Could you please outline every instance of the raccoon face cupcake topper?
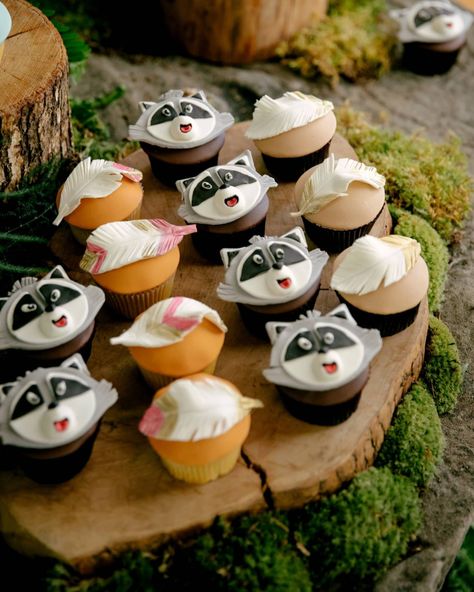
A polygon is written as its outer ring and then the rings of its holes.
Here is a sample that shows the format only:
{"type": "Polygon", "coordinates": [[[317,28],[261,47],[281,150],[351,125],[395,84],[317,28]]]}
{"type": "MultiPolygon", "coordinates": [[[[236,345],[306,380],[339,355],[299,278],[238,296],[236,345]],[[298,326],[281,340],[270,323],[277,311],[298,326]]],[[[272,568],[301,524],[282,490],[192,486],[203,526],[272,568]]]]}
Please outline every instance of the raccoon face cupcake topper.
{"type": "Polygon", "coordinates": [[[400,23],[399,39],[405,43],[414,41],[431,43],[449,41],[465,33],[471,25],[473,17],[469,12],[463,11],[446,0],[421,1],[406,9],[390,11],[390,16],[400,23]]]}
{"type": "Polygon", "coordinates": [[[276,187],[277,183],[270,177],[266,175],[261,175],[256,171],[250,151],[247,150],[224,165],[212,167],[202,172],[198,176],[177,181],[176,185],[182,196],[183,202],[178,211],[179,215],[189,223],[198,223],[214,225],[231,222],[240,218],[252,210],[263,198],[270,187],[276,187]]]}
{"type": "Polygon", "coordinates": [[[234,119],[230,113],[219,113],[207,100],[204,93],[200,91],[191,96],[183,96],[183,92],[179,90],[170,90],[161,96],[157,102],[140,102],[142,114],[135,125],[129,126],[129,135],[131,139],[141,141],[164,148],[190,148],[202,145],[215,138],[234,123],[234,119]]]}
{"type": "Polygon", "coordinates": [[[53,347],[67,342],[86,329],[95,317],[104,302],[104,293],[98,288],[93,286],[85,287],[69,279],[62,266],[57,266],[41,280],[27,277],[15,283],[12,291],[8,297],[0,299],[0,349],[19,349],[36,350],[53,347]]]}
{"type": "Polygon", "coordinates": [[[117,391],[105,380],[97,381],[91,377],[80,355],[74,355],[55,368],[39,368],[12,383],[0,384],[0,436],[3,444],[27,448],[46,449],[67,444],[77,439],[87,432],[117,400],[117,391]]]}
{"type": "Polygon", "coordinates": [[[249,304],[261,305],[286,302],[299,297],[316,281],[328,259],[327,253],[316,249],[309,253],[302,228],[297,227],[280,237],[264,237],[254,236],[250,241],[251,245],[238,249],[221,249],[221,257],[227,269],[224,283],[220,284],[217,290],[218,296],[224,300],[249,304]]]}
{"type": "Polygon", "coordinates": [[[351,381],[367,368],[369,363],[382,347],[382,340],[378,331],[359,328],[345,305],[341,305],[325,315],[317,311],[309,311],[297,321],[293,323],[281,323],[271,322],[266,324],[267,331],[273,346],[271,355],[270,368],[263,371],[264,376],[271,382],[280,385],[303,390],[309,389],[323,391],[337,388],[351,381]]]}

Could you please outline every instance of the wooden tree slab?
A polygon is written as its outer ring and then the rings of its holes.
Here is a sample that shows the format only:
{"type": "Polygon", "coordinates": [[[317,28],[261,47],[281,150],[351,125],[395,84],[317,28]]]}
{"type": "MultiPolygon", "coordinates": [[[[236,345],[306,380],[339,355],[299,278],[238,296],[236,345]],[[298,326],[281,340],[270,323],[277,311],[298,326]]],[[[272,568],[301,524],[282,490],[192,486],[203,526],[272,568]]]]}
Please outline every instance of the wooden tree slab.
{"type": "Polygon", "coordinates": [[[25,176],[39,166],[54,157],[63,158],[67,156],[71,147],[70,116],[68,98],[68,59],[59,33],[49,20],[39,10],[23,0],[3,0],[12,17],[12,29],[5,43],[4,54],[0,64],[0,192],[13,190],[25,176]]]}
{"type": "MultiPolygon", "coordinates": [[[[214,517],[262,509],[267,504],[282,508],[295,507],[334,490],[372,463],[399,399],[417,377],[421,367],[427,330],[427,304],[423,302],[415,323],[400,334],[384,339],[383,349],[373,363],[369,381],[363,392],[358,409],[349,420],[338,426],[326,428],[308,425],[292,417],[284,410],[273,385],[267,384],[260,371],[269,363],[270,345],[249,335],[243,327],[235,305],[218,300],[214,289],[223,276],[223,267],[206,263],[195,251],[187,237],[180,246],[182,256],[176,279],[174,294],[196,298],[217,309],[230,329],[215,373],[234,382],[244,394],[262,399],[266,407],[253,413],[251,431],[236,469],[227,476],[207,485],[193,486],[173,480],[167,473],[146,440],[137,430],[137,424],[152,395],[124,347],[109,345],[109,338],[119,334],[130,325],[105,308],[100,314],[97,333],[89,366],[93,375],[113,382],[121,395],[119,401],[106,415],[90,462],[82,473],[68,483],[57,486],[36,485],[16,471],[0,472],[0,525],[8,543],[25,553],[60,557],[86,571],[111,554],[129,547],[146,547],[210,524],[214,517]]],[[[139,150],[125,162],[144,171],[144,217],[163,217],[174,223],[181,223],[176,213],[180,200],[178,193],[163,186],[152,176],[147,157],[139,150]]],[[[278,234],[289,229],[295,224],[288,214],[294,210],[293,184],[283,184],[271,191],[267,231],[278,234]]],[[[52,250],[77,279],[89,282],[89,276],[77,270],[83,250],[72,238],[68,228],[61,226],[53,237],[52,250]]],[[[223,163],[250,145],[243,135],[246,124],[239,124],[230,130],[220,159],[223,163]]],[[[316,307],[325,313],[338,303],[335,294],[328,287],[329,272],[325,272],[316,307]]],[[[332,146],[338,156],[354,156],[353,150],[338,136],[332,146]]],[[[380,236],[389,233],[390,218],[386,215],[374,228],[373,233],[380,236]]],[[[257,169],[264,170],[260,156],[255,153],[257,169]]]]}

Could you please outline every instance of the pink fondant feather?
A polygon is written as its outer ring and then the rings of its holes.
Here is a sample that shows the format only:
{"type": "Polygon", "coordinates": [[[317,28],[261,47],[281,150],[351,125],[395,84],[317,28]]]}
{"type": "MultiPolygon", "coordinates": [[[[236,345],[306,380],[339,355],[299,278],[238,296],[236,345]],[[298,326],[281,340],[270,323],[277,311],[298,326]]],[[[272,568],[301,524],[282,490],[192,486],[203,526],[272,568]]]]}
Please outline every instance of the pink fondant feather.
{"type": "Polygon", "coordinates": [[[175,313],[183,301],[183,297],[175,297],[172,301],[168,308],[166,310],[163,316],[162,323],[179,331],[187,331],[191,329],[199,324],[199,320],[191,318],[183,317],[175,314],[175,313]]]}
{"type": "Polygon", "coordinates": [[[139,424],[139,431],[143,434],[150,437],[155,437],[159,432],[165,420],[165,415],[159,408],[152,404],[145,412],[139,424]]]}

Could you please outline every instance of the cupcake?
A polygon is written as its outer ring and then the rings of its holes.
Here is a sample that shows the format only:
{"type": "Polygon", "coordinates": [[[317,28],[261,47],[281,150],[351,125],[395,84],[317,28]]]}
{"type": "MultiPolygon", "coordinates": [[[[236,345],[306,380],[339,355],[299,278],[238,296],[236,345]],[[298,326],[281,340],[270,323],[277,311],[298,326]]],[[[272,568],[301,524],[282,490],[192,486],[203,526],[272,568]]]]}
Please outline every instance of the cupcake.
{"type": "Polygon", "coordinates": [[[302,228],[296,227],[280,237],[266,237],[254,236],[250,241],[250,245],[239,249],[222,249],[221,254],[226,270],[225,281],[218,286],[217,293],[221,299],[237,303],[243,322],[249,331],[259,337],[266,338],[265,323],[269,321],[291,321],[296,319],[307,310],[313,308],[319,289],[322,270],[328,259],[327,253],[316,249],[309,253],[302,228]]]}
{"type": "Polygon", "coordinates": [[[197,176],[177,181],[176,186],[182,197],[183,202],[177,213],[188,223],[196,223],[198,232],[192,236],[193,243],[202,255],[213,262],[221,263],[220,250],[225,247],[238,248],[246,245],[253,235],[265,235],[265,222],[269,204],[267,189],[278,186],[272,177],[261,175],[256,171],[250,151],[247,150],[227,163],[207,169],[197,176]]]}
{"type": "Polygon", "coordinates": [[[142,113],[135,125],[129,125],[129,135],[131,139],[139,141],[142,148],[149,157],[153,174],[164,183],[173,186],[178,179],[195,176],[205,169],[217,164],[218,154],[224,143],[225,132],[235,121],[230,113],[219,113],[207,100],[203,91],[199,91],[190,96],[185,96],[181,90],[170,90],[159,97],[158,102],[139,102],[142,113]]]}
{"type": "Polygon", "coordinates": [[[342,252],[336,259],[330,285],[337,293],[341,301],[346,303],[351,313],[360,326],[378,329],[383,337],[392,335],[406,328],[415,320],[420,303],[427,293],[429,282],[429,275],[427,266],[420,254],[420,244],[415,240],[404,236],[391,235],[381,238],[367,236],[360,238],[348,249],[342,252]]]}
{"type": "Polygon", "coordinates": [[[316,245],[330,252],[339,252],[348,247],[358,238],[369,233],[376,220],[382,213],[385,203],[385,195],[384,190],[385,178],[373,168],[348,158],[336,159],[332,153],[325,161],[304,173],[295,186],[295,199],[299,210],[291,215],[302,215],[306,233],[316,245]]]}
{"type": "Polygon", "coordinates": [[[472,23],[473,18],[471,13],[462,10],[448,1],[429,1],[419,2],[405,9],[389,11],[390,16],[399,22],[400,27],[399,38],[404,44],[404,51],[403,60],[406,67],[419,74],[430,75],[446,73],[455,63],[459,52],[466,43],[468,31],[472,23]]]}
{"type": "Polygon", "coordinates": [[[252,121],[246,133],[247,137],[252,140],[261,152],[268,170],[280,181],[296,180],[304,171],[321,162],[328,156],[330,143],[336,130],[336,120],[331,102],[298,92],[288,92],[276,100],[266,95],[256,102],[252,121]]]}
{"type": "Polygon", "coordinates": [[[146,411],[139,425],[140,432],[147,436],[152,447],[159,454],[163,464],[173,477],[189,483],[204,484],[228,473],[233,469],[240,455],[241,447],[248,434],[250,427],[250,410],[264,405],[258,400],[244,397],[234,385],[226,380],[204,374],[196,374],[186,378],[180,379],[163,388],[156,393],[151,405],[146,411]]]}
{"type": "Polygon", "coordinates": [[[57,198],[58,215],[52,223],[58,226],[63,219],[67,221],[75,238],[84,246],[91,232],[98,227],[109,222],[131,220],[140,218],[140,212],[143,195],[143,191],[141,183],[142,173],[135,169],[110,161],[100,159],[94,160],[88,158],[78,164],[59,191],[57,198]]]}
{"type": "Polygon", "coordinates": [[[8,296],[0,299],[0,350],[3,354],[3,359],[0,365],[1,380],[9,380],[39,366],[56,366],[75,353],[80,353],[85,359],[89,358],[95,326],[95,318],[104,302],[104,293],[100,288],[93,286],[85,287],[69,278],[61,266],[57,266],[42,279],[26,277],[16,282],[8,296]]]}
{"type": "Polygon", "coordinates": [[[223,344],[227,328],[216,311],[193,299],[184,297],[172,297],[153,305],[137,318],[131,327],[119,336],[111,339],[113,345],[119,344],[127,346],[147,383],[154,389],[161,388],[173,380],[199,372],[213,374],[223,344]]]}
{"type": "Polygon", "coordinates": [[[12,24],[11,16],[5,5],[0,1],[0,61],[2,57],[4,50],[4,44],[11,30],[12,24]]]}
{"type": "Polygon", "coordinates": [[[270,367],[263,371],[265,378],[276,385],[286,408],[296,418],[309,423],[321,425],[335,425],[347,419],[356,409],[360,398],[360,394],[369,377],[369,364],[382,347],[382,340],[378,331],[360,328],[349,313],[345,305],[341,305],[324,315],[317,311],[309,311],[294,323],[267,323],[267,329],[272,345],[270,367]]]}
{"type": "Polygon", "coordinates": [[[184,236],[196,231],[196,226],[176,226],[160,219],[151,219],[126,222],[116,222],[103,225],[96,229],[88,239],[86,251],[80,263],[80,267],[91,274],[95,282],[104,290],[107,303],[119,313],[127,318],[132,319],[155,303],[171,296],[175,274],[180,258],[178,246],[184,236]]]}
{"type": "Polygon", "coordinates": [[[117,391],[105,380],[97,381],[91,377],[80,355],[74,355],[58,366],[47,368],[38,368],[13,382],[0,385],[0,437],[4,446],[3,454],[12,454],[29,477],[41,483],[58,483],[71,479],[84,467],[90,457],[103,414],[117,401],[117,391]]]}

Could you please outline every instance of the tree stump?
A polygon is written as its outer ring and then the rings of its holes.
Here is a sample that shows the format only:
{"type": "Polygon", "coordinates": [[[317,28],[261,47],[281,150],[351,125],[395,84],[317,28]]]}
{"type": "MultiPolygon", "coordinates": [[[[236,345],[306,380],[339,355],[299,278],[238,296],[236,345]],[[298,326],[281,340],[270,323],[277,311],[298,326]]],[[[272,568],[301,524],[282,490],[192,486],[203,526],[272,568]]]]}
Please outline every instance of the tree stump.
{"type": "Polygon", "coordinates": [[[11,15],[13,23],[12,29],[5,43],[4,55],[0,64],[0,192],[14,190],[25,176],[55,157],[64,158],[69,154],[71,147],[70,113],[68,99],[68,61],[66,51],[58,32],[52,24],[39,10],[23,0],[3,0],[11,15]]]}

